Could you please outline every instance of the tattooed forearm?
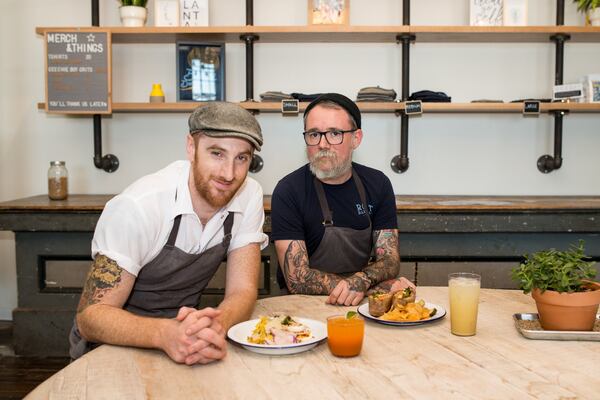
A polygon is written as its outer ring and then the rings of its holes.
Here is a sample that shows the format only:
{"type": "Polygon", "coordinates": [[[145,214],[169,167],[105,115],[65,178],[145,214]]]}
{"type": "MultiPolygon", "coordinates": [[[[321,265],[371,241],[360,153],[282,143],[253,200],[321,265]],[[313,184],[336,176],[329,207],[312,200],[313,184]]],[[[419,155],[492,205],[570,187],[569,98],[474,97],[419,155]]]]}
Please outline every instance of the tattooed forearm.
{"type": "Polygon", "coordinates": [[[309,267],[308,256],[304,241],[291,241],[284,255],[283,272],[289,289],[291,293],[300,294],[320,294],[324,295],[328,294],[334,289],[341,279],[338,275],[323,272],[309,267]]]}
{"type": "Polygon", "coordinates": [[[394,229],[388,230],[378,230],[373,232],[375,247],[375,251],[376,261],[366,267],[363,271],[369,279],[373,287],[381,282],[394,278],[399,274],[400,262],[398,248],[398,232],[394,229]]]}
{"type": "Polygon", "coordinates": [[[86,281],[79,304],[77,312],[79,313],[83,311],[89,306],[100,302],[107,291],[117,286],[121,281],[121,276],[123,271],[114,260],[102,255],[98,255],[95,259],[88,275],[86,281]]]}

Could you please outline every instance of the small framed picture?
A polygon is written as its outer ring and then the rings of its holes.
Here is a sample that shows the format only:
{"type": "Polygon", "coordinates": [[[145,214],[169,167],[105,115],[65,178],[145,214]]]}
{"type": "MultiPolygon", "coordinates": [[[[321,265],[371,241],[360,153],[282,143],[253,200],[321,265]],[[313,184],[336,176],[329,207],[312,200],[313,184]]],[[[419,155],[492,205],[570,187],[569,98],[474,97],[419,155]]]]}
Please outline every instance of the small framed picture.
{"type": "Polygon", "coordinates": [[[154,0],[154,14],[155,26],[159,27],[170,26],[179,26],[179,0],[154,0]]]}
{"type": "Polygon", "coordinates": [[[527,0],[504,0],[503,9],[503,21],[505,26],[527,26],[527,11],[528,7],[527,0]]]}
{"type": "Polygon", "coordinates": [[[209,26],[209,7],[208,0],[180,0],[180,26],[209,26]]]}
{"type": "Polygon", "coordinates": [[[225,43],[207,43],[177,42],[176,56],[177,58],[177,101],[225,101],[225,43]]]}
{"type": "Polygon", "coordinates": [[[470,26],[503,26],[503,0],[470,0],[470,26]]]}
{"type": "Polygon", "coordinates": [[[349,25],[349,16],[350,0],[308,0],[308,25],[324,24],[345,25],[349,25]]]}
{"type": "Polygon", "coordinates": [[[600,103],[600,74],[591,74],[584,77],[583,84],[583,89],[585,96],[585,101],[592,103],[600,103]]]}

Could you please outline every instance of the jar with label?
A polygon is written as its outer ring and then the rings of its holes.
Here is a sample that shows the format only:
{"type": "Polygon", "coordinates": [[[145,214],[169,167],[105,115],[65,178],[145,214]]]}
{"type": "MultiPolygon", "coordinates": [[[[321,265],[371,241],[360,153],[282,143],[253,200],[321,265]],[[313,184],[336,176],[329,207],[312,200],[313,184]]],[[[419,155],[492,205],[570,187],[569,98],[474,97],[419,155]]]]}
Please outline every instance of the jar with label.
{"type": "Polygon", "coordinates": [[[68,196],[68,172],[65,165],[65,161],[50,161],[50,167],[48,171],[48,195],[51,200],[65,200],[68,196]]]}

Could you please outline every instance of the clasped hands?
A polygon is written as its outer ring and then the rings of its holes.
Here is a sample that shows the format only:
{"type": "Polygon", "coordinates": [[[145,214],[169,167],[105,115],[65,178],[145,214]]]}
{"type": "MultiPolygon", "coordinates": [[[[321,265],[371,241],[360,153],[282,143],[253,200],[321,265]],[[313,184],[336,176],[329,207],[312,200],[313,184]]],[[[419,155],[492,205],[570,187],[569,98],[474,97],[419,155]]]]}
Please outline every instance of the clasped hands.
{"type": "Polygon", "coordinates": [[[169,329],[169,333],[163,338],[163,349],[171,359],[179,363],[184,363],[188,365],[199,364],[206,364],[224,358],[227,352],[226,346],[225,331],[218,319],[222,311],[210,307],[199,310],[194,308],[186,307],[181,307],[175,319],[170,320],[171,325],[169,329]]]}

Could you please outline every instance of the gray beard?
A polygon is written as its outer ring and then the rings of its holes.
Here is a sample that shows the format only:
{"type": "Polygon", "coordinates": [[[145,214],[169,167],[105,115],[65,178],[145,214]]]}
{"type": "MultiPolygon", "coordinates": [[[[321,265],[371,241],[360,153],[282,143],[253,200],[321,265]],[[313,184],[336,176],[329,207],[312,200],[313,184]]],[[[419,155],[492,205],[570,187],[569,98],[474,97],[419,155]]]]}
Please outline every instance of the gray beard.
{"type": "Polygon", "coordinates": [[[352,158],[351,154],[349,158],[337,164],[338,159],[336,153],[325,150],[318,152],[311,160],[309,157],[309,168],[312,173],[320,180],[324,180],[333,179],[343,175],[347,173],[351,168],[352,158]],[[318,164],[317,160],[323,156],[333,157],[336,165],[332,169],[325,171],[318,168],[317,165],[318,164]]]}

